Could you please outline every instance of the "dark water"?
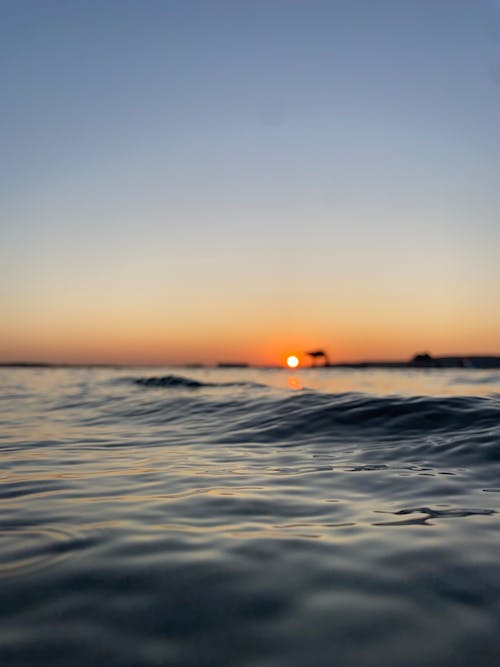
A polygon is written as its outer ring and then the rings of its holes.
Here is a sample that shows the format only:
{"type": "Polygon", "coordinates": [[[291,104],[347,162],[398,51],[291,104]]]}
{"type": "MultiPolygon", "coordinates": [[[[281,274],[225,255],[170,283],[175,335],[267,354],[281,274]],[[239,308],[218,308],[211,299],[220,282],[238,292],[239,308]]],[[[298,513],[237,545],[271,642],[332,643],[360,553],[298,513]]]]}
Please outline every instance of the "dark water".
{"type": "Polygon", "coordinates": [[[500,654],[500,373],[473,371],[304,371],[293,376],[285,371],[18,370],[0,370],[1,467],[0,562],[0,663],[9,667],[37,665],[319,667],[460,667],[497,665],[500,654]]]}

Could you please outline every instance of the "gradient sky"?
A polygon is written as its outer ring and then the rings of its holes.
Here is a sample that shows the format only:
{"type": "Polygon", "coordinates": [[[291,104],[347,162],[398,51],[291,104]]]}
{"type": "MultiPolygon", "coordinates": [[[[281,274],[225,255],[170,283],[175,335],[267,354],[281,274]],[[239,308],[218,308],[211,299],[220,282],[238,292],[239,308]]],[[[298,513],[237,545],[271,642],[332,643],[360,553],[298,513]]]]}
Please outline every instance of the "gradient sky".
{"type": "Polygon", "coordinates": [[[152,363],[233,360],[280,364],[286,354],[324,346],[334,361],[409,357],[414,353],[500,353],[500,2],[492,0],[233,0],[229,1],[151,0],[0,0],[0,360],[152,363]]]}

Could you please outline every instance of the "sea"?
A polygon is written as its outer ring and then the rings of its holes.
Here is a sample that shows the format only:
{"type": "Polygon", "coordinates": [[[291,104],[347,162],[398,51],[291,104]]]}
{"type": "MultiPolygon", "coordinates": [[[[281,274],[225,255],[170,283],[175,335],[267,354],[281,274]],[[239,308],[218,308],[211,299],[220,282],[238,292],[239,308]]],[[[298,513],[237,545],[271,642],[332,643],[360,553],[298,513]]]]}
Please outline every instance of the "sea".
{"type": "Polygon", "coordinates": [[[500,664],[500,370],[452,369],[305,369],[301,370],[236,368],[2,368],[0,376],[0,664],[10,667],[490,667],[500,664]]]}

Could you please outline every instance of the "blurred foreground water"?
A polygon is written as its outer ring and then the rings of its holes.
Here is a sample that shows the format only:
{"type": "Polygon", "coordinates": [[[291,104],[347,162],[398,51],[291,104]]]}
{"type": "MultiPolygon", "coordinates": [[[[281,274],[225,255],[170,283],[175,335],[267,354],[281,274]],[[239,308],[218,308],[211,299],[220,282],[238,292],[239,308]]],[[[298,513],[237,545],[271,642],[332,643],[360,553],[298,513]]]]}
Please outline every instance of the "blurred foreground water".
{"type": "Polygon", "coordinates": [[[157,369],[0,369],[0,435],[0,661],[9,667],[49,665],[53,666],[306,667],[480,667],[498,664],[500,643],[500,372],[469,370],[349,370],[157,369]]]}

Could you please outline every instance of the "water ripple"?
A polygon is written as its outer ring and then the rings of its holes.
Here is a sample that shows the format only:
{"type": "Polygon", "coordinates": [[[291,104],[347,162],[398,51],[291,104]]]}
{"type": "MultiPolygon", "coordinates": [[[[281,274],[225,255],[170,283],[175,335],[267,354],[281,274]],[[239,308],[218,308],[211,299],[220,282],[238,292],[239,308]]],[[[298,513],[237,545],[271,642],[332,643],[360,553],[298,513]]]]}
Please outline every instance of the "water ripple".
{"type": "Polygon", "coordinates": [[[72,369],[38,372],[27,370],[3,372],[6,390],[0,403],[2,467],[0,475],[0,656],[9,667],[110,665],[205,667],[323,667],[334,663],[346,667],[469,667],[491,667],[499,655],[500,569],[497,559],[500,540],[500,394],[466,396],[457,394],[469,377],[468,387],[495,391],[494,374],[401,372],[307,371],[300,376],[302,391],[290,391],[287,372],[246,369],[229,371],[202,369],[182,375],[172,368],[151,377],[148,370],[72,369]]]}
{"type": "Polygon", "coordinates": [[[24,527],[16,526],[9,527],[0,527],[0,578],[33,574],[42,570],[56,565],[69,556],[78,548],[82,547],[83,543],[67,530],[37,526],[24,527]]]}

